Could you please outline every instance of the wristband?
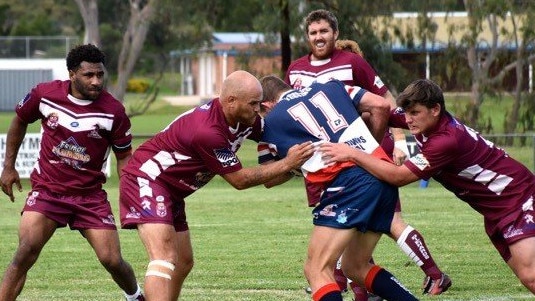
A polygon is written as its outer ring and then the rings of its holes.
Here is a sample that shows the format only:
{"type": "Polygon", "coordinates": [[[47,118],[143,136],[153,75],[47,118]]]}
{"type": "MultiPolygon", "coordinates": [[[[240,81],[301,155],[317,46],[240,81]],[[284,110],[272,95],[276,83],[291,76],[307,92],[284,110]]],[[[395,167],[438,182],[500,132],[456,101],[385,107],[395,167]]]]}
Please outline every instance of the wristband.
{"type": "Polygon", "coordinates": [[[410,153],[408,149],[408,146],[406,140],[399,140],[394,142],[394,147],[402,151],[408,158],[410,157],[410,153]]]}

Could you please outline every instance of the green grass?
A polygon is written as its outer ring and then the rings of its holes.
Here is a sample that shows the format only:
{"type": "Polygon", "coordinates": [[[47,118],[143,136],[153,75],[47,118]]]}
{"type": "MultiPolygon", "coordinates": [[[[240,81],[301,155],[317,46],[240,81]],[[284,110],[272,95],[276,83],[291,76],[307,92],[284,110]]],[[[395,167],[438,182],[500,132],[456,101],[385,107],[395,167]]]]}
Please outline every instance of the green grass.
{"type": "MultiPolygon", "coordinates": [[[[260,187],[237,191],[219,177],[217,177],[204,188],[187,198],[187,212],[190,225],[196,265],[185,283],[181,301],[267,300],[297,301],[311,299],[303,290],[306,284],[302,271],[310,232],[312,228],[310,210],[306,205],[304,190],[300,178],[270,190],[260,187]]],[[[481,216],[431,180],[429,188],[423,189],[414,184],[401,188],[404,219],[423,234],[436,262],[453,280],[453,287],[443,295],[435,297],[421,296],[420,291],[423,274],[389,237],[382,238],[374,256],[377,263],[387,268],[422,300],[525,300],[534,298],[519,282],[499,256],[485,235],[481,216]]],[[[64,228],[57,231],[43,251],[37,263],[29,273],[25,288],[18,300],[122,300],[122,294],[98,262],[89,246],[78,233],[64,228]]],[[[24,198],[29,189],[29,182],[24,180],[24,193],[18,193],[15,204],[2,197],[0,207],[0,272],[6,268],[17,246],[17,229],[24,198]]],[[[135,269],[138,278],[142,283],[148,257],[134,230],[119,230],[123,254],[135,269]]],[[[134,133],[156,133],[186,108],[168,108],[161,103],[161,111],[132,119],[134,133]]],[[[246,166],[256,163],[255,145],[247,142],[238,154],[246,166]]],[[[105,186],[117,216],[118,180],[114,173],[105,186]]],[[[527,166],[533,166],[532,148],[507,148],[515,157],[520,155],[527,166]]],[[[7,125],[13,114],[0,114],[0,122],[7,125]]],[[[345,300],[353,300],[346,295],[345,300]]]]}
{"type": "MultiPolygon", "coordinates": [[[[241,191],[234,190],[220,178],[216,178],[210,184],[187,199],[187,209],[195,255],[196,264],[184,286],[182,300],[310,300],[303,290],[306,285],[302,272],[311,225],[310,209],[306,207],[304,192],[300,179],[269,190],[259,187],[241,191]]],[[[413,185],[401,189],[404,219],[422,233],[436,261],[453,279],[453,286],[446,294],[436,297],[422,297],[421,300],[521,300],[531,298],[496,252],[484,233],[481,217],[471,209],[432,181],[426,190],[413,185]]],[[[18,300],[121,300],[121,293],[97,261],[89,246],[77,232],[60,228],[46,246],[39,260],[29,274],[25,289],[18,300]]],[[[383,237],[375,253],[376,262],[392,271],[408,288],[419,296],[423,274],[388,237],[383,237]]],[[[0,266],[6,267],[17,245],[17,225],[24,194],[18,194],[16,203],[0,202],[0,266]]],[[[120,230],[123,255],[133,266],[141,282],[148,259],[135,231],[120,230]]],[[[108,185],[107,188],[115,210],[118,196],[116,185],[108,185]]],[[[29,186],[25,183],[25,193],[29,186]]]]}

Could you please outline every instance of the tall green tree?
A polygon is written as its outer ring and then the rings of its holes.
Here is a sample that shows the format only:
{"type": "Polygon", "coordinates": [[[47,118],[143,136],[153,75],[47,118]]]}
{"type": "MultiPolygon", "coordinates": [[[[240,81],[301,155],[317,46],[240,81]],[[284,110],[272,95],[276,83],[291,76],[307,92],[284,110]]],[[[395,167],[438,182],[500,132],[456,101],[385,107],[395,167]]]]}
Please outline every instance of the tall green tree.
{"type": "Polygon", "coordinates": [[[519,111],[522,100],[523,78],[524,67],[528,61],[532,61],[535,57],[533,50],[528,51],[529,47],[533,48],[534,36],[533,25],[534,11],[531,4],[526,2],[509,0],[479,1],[464,0],[469,22],[461,44],[466,47],[466,53],[469,66],[472,72],[471,85],[471,102],[467,112],[469,125],[477,128],[480,107],[484,99],[484,95],[495,89],[499,88],[503,81],[504,77],[512,71],[516,73],[517,85],[515,89],[515,101],[512,109],[509,114],[505,127],[507,132],[514,132],[518,121],[519,111]],[[509,64],[501,64],[501,70],[496,73],[491,70],[497,66],[498,60],[511,51],[502,45],[507,41],[511,42],[516,52],[509,64]],[[485,26],[491,31],[491,40],[486,42],[482,35],[485,26]],[[508,27],[504,24],[513,24],[508,27]],[[486,45],[483,49],[480,45],[486,45]]]}

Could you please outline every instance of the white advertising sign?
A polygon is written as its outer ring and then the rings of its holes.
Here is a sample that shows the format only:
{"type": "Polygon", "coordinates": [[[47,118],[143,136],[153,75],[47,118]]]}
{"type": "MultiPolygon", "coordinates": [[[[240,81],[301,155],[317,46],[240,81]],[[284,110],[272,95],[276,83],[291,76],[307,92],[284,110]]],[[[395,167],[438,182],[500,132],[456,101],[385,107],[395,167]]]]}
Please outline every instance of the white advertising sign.
{"type": "MultiPolygon", "coordinates": [[[[29,178],[35,164],[37,160],[40,147],[41,133],[27,133],[19,149],[18,155],[16,161],[15,167],[19,174],[20,178],[29,178]]],[[[0,134],[0,172],[2,171],[6,148],[7,142],[7,134],[0,134]]],[[[109,158],[106,165],[105,173],[108,177],[111,175],[110,160],[109,158]]]]}

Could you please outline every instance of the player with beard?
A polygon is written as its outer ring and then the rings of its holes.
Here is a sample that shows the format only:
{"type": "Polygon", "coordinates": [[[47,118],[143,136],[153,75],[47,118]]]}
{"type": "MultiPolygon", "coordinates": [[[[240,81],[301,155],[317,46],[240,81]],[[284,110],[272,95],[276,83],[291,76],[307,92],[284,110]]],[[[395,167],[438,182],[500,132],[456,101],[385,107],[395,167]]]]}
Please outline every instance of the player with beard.
{"type": "MultiPolygon", "coordinates": [[[[308,87],[315,82],[325,82],[331,79],[338,79],[348,85],[358,86],[387,99],[395,106],[394,98],[375,71],[361,55],[348,51],[341,50],[336,48],[336,42],[339,35],[337,16],[326,10],[321,9],[310,12],[305,20],[305,31],[311,52],[291,63],[286,74],[285,82],[296,88],[308,87]]],[[[451,285],[451,281],[447,275],[441,271],[435,262],[420,232],[415,229],[404,221],[401,214],[401,202],[397,202],[394,217],[392,221],[390,237],[395,240],[400,248],[419,266],[426,275],[422,286],[424,294],[437,295],[447,290],[451,285]]],[[[408,155],[408,151],[404,133],[402,129],[391,128],[386,134],[381,144],[397,165],[402,164],[408,155]]],[[[307,195],[310,207],[318,204],[321,188],[316,185],[307,184],[307,195]]],[[[356,300],[367,300],[367,294],[355,284],[351,284],[356,300]]],[[[340,269],[336,269],[335,273],[342,289],[347,286],[347,282],[340,269]]]]}
{"type": "MultiPolygon", "coordinates": [[[[309,181],[325,187],[325,191],[321,196],[321,200],[312,211],[314,227],[311,236],[304,270],[314,301],[343,301],[341,290],[334,277],[333,273],[337,260],[342,254],[341,267],[354,282],[366,287],[369,291],[389,300],[417,300],[395,277],[386,270],[370,262],[371,255],[382,233],[388,233],[398,197],[398,190],[378,180],[354,164],[342,164],[324,165],[320,158],[315,155],[302,166],[303,175],[309,181]]],[[[285,157],[289,146],[309,140],[317,144],[327,141],[339,142],[343,141],[360,148],[384,160],[391,161],[380,147],[376,140],[384,135],[386,126],[386,118],[390,105],[386,99],[358,87],[346,86],[340,81],[332,80],[325,83],[314,83],[309,87],[293,91],[290,86],[275,76],[265,76],[261,81],[264,91],[264,98],[262,105],[265,117],[265,126],[261,141],[258,146],[260,163],[271,164],[285,157]],[[360,116],[364,111],[368,116],[368,128],[360,116]]],[[[268,188],[288,180],[288,176],[265,184],[268,188]]]]}
{"type": "Polygon", "coordinates": [[[14,202],[13,185],[22,191],[19,175],[15,167],[16,158],[29,124],[39,120],[42,127],[42,135],[38,160],[31,174],[31,190],[27,196],[19,227],[19,244],[15,254],[4,275],[0,288],[0,300],[5,301],[15,300],[22,290],[29,270],[37,260],[42,249],[58,228],[69,225],[71,229],[79,231],[92,247],[101,263],[110,274],[119,287],[123,289],[127,300],[144,300],[131,266],[122,258],[119,239],[111,207],[102,186],[107,177],[103,172],[110,150],[116,155],[118,175],[131,156],[131,146],[130,121],[122,104],[104,89],[105,77],[105,55],[95,45],[79,45],[69,52],[66,61],[70,79],[63,81],[58,80],[36,85],[16,107],[16,114],[11,123],[7,136],[6,154],[0,180],[3,192],[14,202]]]}
{"type": "Polygon", "coordinates": [[[486,233],[503,259],[528,290],[535,295],[535,227],[533,202],[535,195],[535,177],[531,171],[478,133],[455,119],[446,109],[443,93],[438,85],[430,80],[419,79],[407,86],[397,99],[400,108],[391,112],[389,120],[390,125],[409,129],[416,140],[420,153],[399,166],[382,162],[345,144],[325,144],[320,147],[328,162],[354,162],[382,180],[393,185],[402,186],[423,179],[433,178],[483,216],[486,233]]]}

